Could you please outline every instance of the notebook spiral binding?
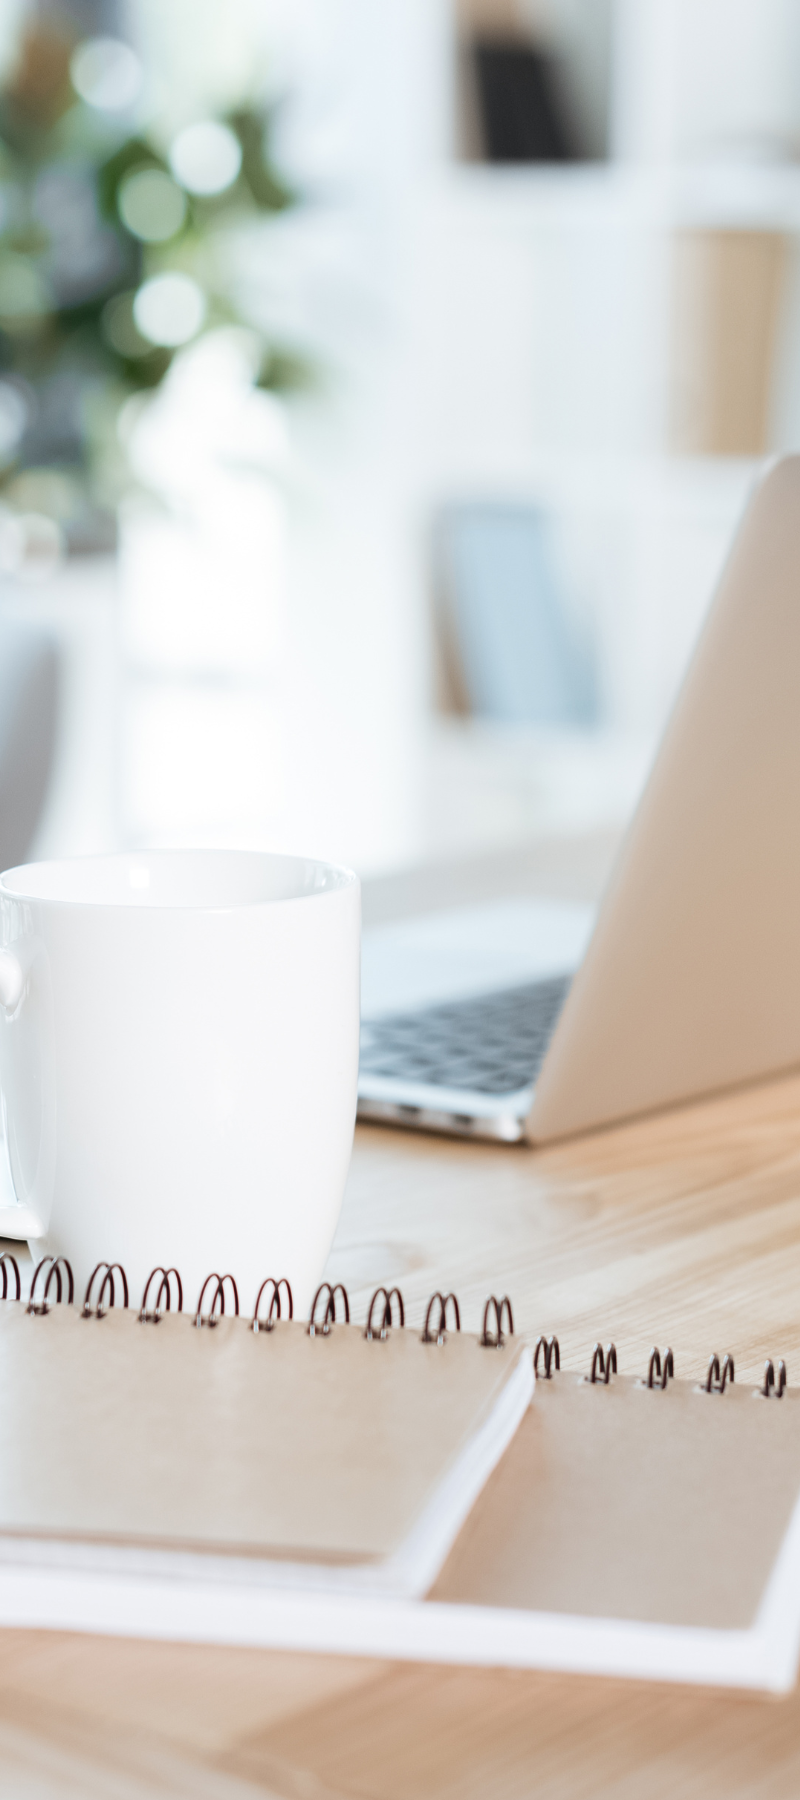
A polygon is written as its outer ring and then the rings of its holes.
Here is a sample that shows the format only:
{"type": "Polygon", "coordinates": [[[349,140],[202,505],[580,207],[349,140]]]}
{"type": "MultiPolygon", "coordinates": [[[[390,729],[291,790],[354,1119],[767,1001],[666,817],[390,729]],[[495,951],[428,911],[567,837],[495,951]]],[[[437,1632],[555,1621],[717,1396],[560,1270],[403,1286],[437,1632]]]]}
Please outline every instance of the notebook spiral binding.
{"type": "Polygon", "coordinates": [[[758,1391],[760,1397],[769,1398],[772,1390],[776,1399],[781,1399],[787,1386],[787,1374],[786,1365],[783,1359],[779,1360],[778,1367],[777,1384],[773,1362],[770,1358],[765,1364],[764,1380],[762,1388],[758,1391]]]}
{"type": "Polygon", "coordinates": [[[617,1374],[617,1353],[614,1343],[609,1343],[604,1351],[599,1342],[594,1345],[588,1382],[593,1385],[600,1379],[607,1387],[612,1373],[617,1374]]]}
{"type": "Polygon", "coordinates": [[[237,1285],[233,1276],[228,1273],[223,1275],[213,1272],[207,1276],[202,1286],[194,1319],[194,1326],[198,1328],[205,1327],[214,1328],[225,1313],[225,1284],[230,1283],[235,1317],[239,1315],[239,1299],[237,1285]],[[216,1284],[213,1291],[209,1311],[203,1313],[203,1304],[206,1290],[212,1282],[216,1284]]]}
{"type": "Polygon", "coordinates": [[[338,1294],[342,1295],[344,1311],[344,1323],[350,1323],[349,1297],[343,1284],[337,1283],[332,1287],[330,1283],[324,1282],[318,1287],[313,1300],[307,1330],[309,1336],[314,1336],[321,1332],[323,1336],[329,1335],[331,1324],[336,1322],[336,1298],[338,1294]],[[316,1318],[318,1304],[323,1296],[327,1296],[321,1321],[316,1318]]]}
{"type": "Polygon", "coordinates": [[[370,1341],[374,1336],[373,1323],[374,1308],[379,1299],[383,1299],[383,1308],[379,1330],[380,1341],[385,1341],[389,1330],[393,1323],[392,1308],[393,1299],[397,1298],[399,1317],[399,1327],[405,1327],[405,1313],[403,1299],[399,1288],[395,1287],[388,1291],[382,1286],[375,1290],[370,1301],[364,1337],[370,1341]]]}
{"type": "Polygon", "coordinates": [[[447,1309],[452,1300],[455,1330],[460,1332],[461,1326],[459,1303],[454,1293],[449,1293],[445,1296],[438,1290],[430,1299],[426,1312],[422,1335],[422,1342],[442,1344],[446,1341],[447,1309]],[[436,1303],[439,1307],[438,1320],[435,1329],[431,1331],[430,1326],[431,1314],[436,1303]]]}
{"type": "Polygon", "coordinates": [[[272,1331],[276,1322],[281,1319],[282,1313],[281,1290],[285,1288],[289,1319],[293,1319],[293,1298],[291,1286],[286,1278],[280,1278],[277,1282],[270,1276],[261,1285],[257,1294],[251,1328],[254,1333],[264,1330],[268,1332],[272,1331]],[[260,1310],[262,1295],[270,1288],[272,1289],[266,1318],[261,1317],[260,1310]]]}
{"type": "Polygon", "coordinates": [[[662,1391],[666,1389],[669,1379],[674,1377],[674,1359],[672,1349],[668,1347],[664,1352],[663,1361],[663,1367],[660,1353],[657,1347],[653,1347],[650,1354],[646,1386],[652,1390],[655,1386],[659,1387],[662,1391]]]}
{"type": "Polygon", "coordinates": [[[167,1269],[157,1265],[148,1276],[143,1295],[139,1316],[140,1323],[159,1323],[163,1315],[161,1308],[162,1297],[166,1296],[166,1311],[171,1311],[172,1287],[172,1280],[174,1276],[177,1287],[177,1302],[176,1311],[183,1312],[183,1289],[179,1272],[173,1266],[167,1269]],[[157,1291],[154,1308],[148,1312],[147,1303],[150,1287],[157,1277],[161,1277],[157,1291]]]}
{"type": "Polygon", "coordinates": [[[514,1334],[513,1315],[510,1299],[505,1295],[499,1300],[492,1294],[487,1300],[484,1309],[482,1331],[479,1341],[481,1347],[490,1348],[501,1348],[505,1340],[503,1334],[503,1319],[507,1317],[509,1337],[514,1334]],[[494,1313],[495,1328],[493,1336],[489,1329],[490,1310],[494,1313]]]}
{"type": "Polygon", "coordinates": [[[5,1300],[8,1296],[8,1290],[9,1270],[13,1269],[16,1287],[15,1299],[19,1300],[21,1296],[21,1282],[19,1269],[15,1258],[9,1252],[3,1252],[0,1256],[0,1269],[2,1269],[2,1280],[3,1284],[2,1299],[5,1300]]]}
{"type": "MultiPolygon", "coordinates": [[[[26,1311],[34,1315],[46,1315],[54,1304],[74,1302],[74,1275],[67,1258],[47,1256],[35,1266],[26,1311]]],[[[139,1323],[158,1324],[171,1309],[182,1314],[184,1293],[178,1268],[156,1265],[147,1277],[138,1314],[139,1323]]],[[[129,1289],[125,1271],[119,1263],[100,1262],[95,1266],[88,1282],[81,1310],[82,1318],[102,1319],[120,1296],[123,1310],[129,1307],[129,1289]]],[[[193,1320],[194,1327],[213,1329],[225,1315],[228,1301],[236,1318],[240,1313],[239,1293],[234,1276],[213,1271],[203,1282],[193,1320]]],[[[281,1318],[294,1319],[292,1287],[287,1278],[267,1277],[258,1288],[250,1329],[255,1333],[272,1331],[281,1318]]],[[[364,1333],[366,1340],[385,1341],[393,1328],[405,1329],[405,1303],[400,1288],[379,1286],[371,1296],[364,1333]]],[[[337,1321],[340,1300],[344,1323],[350,1324],[350,1300],[344,1284],[323,1282],[314,1295],[306,1331],[311,1336],[327,1336],[337,1321]]],[[[437,1291],[428,1302],[421,1339],[424,1343],[444,1344],[449,1329],[462,1330],[458,1296],[437,1291]]],[[[499,1349],[515,1331],[510,1297],[490,1295],[485,1305],[479,1346],[499,1349]]],[[[13,1281],[15,1300],[21,1300],[22,1283],[17,1259],[8,1251],[0,1254],[1,1299],[7,1299],[13,1281]]]]}
{"type": "MultiPolygon", "coordinates": [[[[50,1256],[41,1260],[35,1267],[27,1309],[28,1314],[45,1315],[50,1311],[48,1299],[51,1283],[55,1277],[56,1287],[56,1305],[62,1302],[62,1267],[65,1271],[68,1284],[68,1304],[72,1304],[74,1296],[74,1279],[71,1267],[67,1260],[60,1257],[54,1258],[50,1256]],[[46,1268],[48,1272],[45,1278],[41,1298],[37,1301],[35,1297],[38,1279],[46,1268]]],[[[86,1297],[87,1302],[91,1286],[90,1282],[86,1297]]]]}
{"type": "Polygon", "coordinates": [[[536,1344],[534,1354],[534,1376],[539,1379],[539,1355],[543,1353],[543,1379],[551,1380],[551,1367],[560,1372],[560,1348],[558,1338],[551,1335],[548,1339],[542,1334],[536,1344]]]}
{"type": "MultiPolygon", "coordinates": [[[[73,1304],[75,1287],[72,1267],[66,1258],[47,1256],[36,1264],[25,1312],[38,1316],[46,1315],[54,1304],[73,1304]]],[[[119,1263],[97,1263],[88,1282],[79,1316],[101,1320],[115,1304],[119,1290],[123,1310],[130,1306],[126,1273],[119,1263]]],[[[157,1325],[168,1311],[183,1312],[183,1285],[177,1268],[156,1265],[147,1278],[138,1315],[139,1322],[157,1325]],[[153,1289],[155,1302],[147,1306],[153,1289]]],[[[194,1327],[214,1329],[225,1315],[228,1300],[235,1317],[240,1316],[239,1292],[233,1275],[214,1271],[203,1282],[193,1320],[194,1327]]],[[[267,1277],[259,1287],[249,1328],[255,1334],[272,1332],[279,1321],[294,1319],[293,1293],[288,1278],[267,1277]]],[[[363,1336],[367,1341],[384,1342],[392,1329],[405,1329],[405,1305],[400,1287],[377,1286],[371,1297],[363,1336]]],[[[343,1283],[322,1282],[315,1293],[306,1329],[309,1336],[328,1336],[335,1323],[350,1323],[350,1298],[343,1283]],[[340,1299],[343,1319],[337,1317],[340,1299]]],[[[450,1330],[462,1331],[458,1296],[437,1290],[428,1300],[421,1337],[423,1343],[443,1346],[450,1330]]],[[[478,1346],[499,1350],[514,1333],[513,1309],[508,1295],[490,1295],[486,1300],[478,1346]]],[[[735,1378],[734,1357],[727,1352],[722,1359],[714,1352],[696,1392],[722,1395],[735,1378]]],[[[674,1376],[674,1356],[671,1346],[662,1351],[651,1348],[646,1378],[636,1385],[654,1391],[664,1391],[674,1376]]],[[[589,1385],[607,1386],[618,1370],[616,1345],[595,1343],[588,1376],[580,1378],[589,1385]]],[[[540,1334],[532,1354],[535,1378],[549,1381],[561,1367],[559,1338],[540,1334]]],[[[757,1397],[781,1399],[789,1387],[785,1360],[767,1359],[757,1397]]],[[[1,1300],[22,1300],[22,1283],[18,1263],[12,1252],[0,1252],[1,1300]]]]}
{"type": "Polygon", "coordinates": [[[110,1296],[109,1305],[113,1308],[115,1301],[115,1274],[119,1275],[121,1281],[123,1296],[123,1306],[127,1308],[129,1300],[127,1279],[124,1270],[119,1263],[110,1264],[103,1262],[97,1264],[90,1277],[85,1296],[81,1316],[101,1318],[104,1316],[103,1300],[108,1287],[110,1296]],[[96,1278],[99,1274],[104,1271],[94,1310],[91,1305],[91,1293],[96,1278]]]}
{"type": "Polygon", "coordinates": [[[720,1359],[715,1352],[710,1358],[704,1388],[705,1393],[717,1392],[723,1395],[728,1379],[733,1384],[735,1377],[734,1358],[726,1353],[720,1371],[720,1359]]]}

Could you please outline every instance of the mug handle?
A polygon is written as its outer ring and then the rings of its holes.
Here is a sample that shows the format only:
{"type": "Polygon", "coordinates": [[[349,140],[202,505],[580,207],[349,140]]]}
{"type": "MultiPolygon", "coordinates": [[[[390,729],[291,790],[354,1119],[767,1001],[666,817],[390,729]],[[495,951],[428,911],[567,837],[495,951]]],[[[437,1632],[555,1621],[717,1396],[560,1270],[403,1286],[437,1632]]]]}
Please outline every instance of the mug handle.
{"type": "MultiPolygon", "coordinates": [[[[15,1012],[23,996],[26,980],[26,971],[21,962],[9,950],[0,950],[0,1007],[7,1015],[15,1012]]],[[[41,1222],[30,1208],[15,1201],[10,1204],[0,1206],[0,1236],[23,1240],[34,1239],[43,1235],[41,1222]]],[[[10,1168],[7,1178],[10,1184],[10,1168]]]]}

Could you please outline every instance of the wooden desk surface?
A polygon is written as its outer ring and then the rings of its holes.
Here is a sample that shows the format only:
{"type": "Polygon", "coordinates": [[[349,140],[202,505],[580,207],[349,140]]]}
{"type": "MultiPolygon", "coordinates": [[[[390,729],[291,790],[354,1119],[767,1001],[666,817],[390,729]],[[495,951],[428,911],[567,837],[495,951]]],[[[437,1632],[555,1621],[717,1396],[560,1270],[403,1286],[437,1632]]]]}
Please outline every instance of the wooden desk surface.
{"type": "MultiPolygon", "coordinates": [[[[215,1797],[278,1794],[313,1800],[487,1800],[607,1800],[796,1796],[800,1790],[800,1698],[777,1700],[650,1685],[512,1672],[421,1667],[259,1651],[166,1645],[51,1634],[0,1632],[0,1791],[22,1797],[184,1795],[215,1797]]],[[[756,1378],[768,1353],[786,1357],[790,1381],[800,1380],[800,1075],[543,1152],[465,1145],[377,1129],[360,1129],[330,1272],[347,1283],[359,1317],[375,1284],[390,1279],[402,1286],[413,1324],[432,1290],[445,1283],[460,1294],[467,1327],[475,1327],[487,1291],[510,1292],[521,1331],[557,1330],[567,1364],[583,1368],[596,1337],[616,1339],[622,1370],[641,1370],[652,1342],[672,1343],[678,1374],[699,1374],[712,1350],[735,1352],[737,1377],[756,1378]]]]}

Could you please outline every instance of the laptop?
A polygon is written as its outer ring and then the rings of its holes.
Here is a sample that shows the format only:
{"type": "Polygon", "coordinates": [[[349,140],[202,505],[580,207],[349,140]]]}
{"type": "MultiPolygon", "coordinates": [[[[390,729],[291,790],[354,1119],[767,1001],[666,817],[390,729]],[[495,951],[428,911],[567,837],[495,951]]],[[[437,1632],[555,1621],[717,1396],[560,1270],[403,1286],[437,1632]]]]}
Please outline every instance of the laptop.
{"type": "Polygon", "coordinates": [[[645,787],[595,917],[587,908],[520,900],[414,920],[365,932],[359,1117],[471,1137],[544,1143],[800,1066],[800,455],[773,462],[751,496],[645,787]]]}

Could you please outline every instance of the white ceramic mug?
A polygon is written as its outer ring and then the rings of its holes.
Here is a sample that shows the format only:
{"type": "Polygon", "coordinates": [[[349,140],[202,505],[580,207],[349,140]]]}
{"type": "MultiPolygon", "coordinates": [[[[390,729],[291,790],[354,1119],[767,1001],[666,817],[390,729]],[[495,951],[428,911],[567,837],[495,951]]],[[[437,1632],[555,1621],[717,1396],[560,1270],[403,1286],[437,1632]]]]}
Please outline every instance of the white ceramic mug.
{"type": "Polygon", "coordinates": [[[267,1276],[290,1279],[297,1313],[306,1311],[334,1236],[352,1144],[358,1067],[360,889],[352,872],[287,856],[225,851],[167,851],[34,864],[0,875],[0,1070],[11,1204],[0,1208],[0,1235],[27,1239],[34,1257],[66,1255],[74,1271],[78,1300],[96,1262],[119,1262],[126,1271],[132,1305],[138,1303],[151,1267],[175,1265],[182,1277],[185,1306],[194,1305],[204,1277],[211,1271],[235,1275],[243,1311],[251,1310],[258,1283],[267,1276]]]}

